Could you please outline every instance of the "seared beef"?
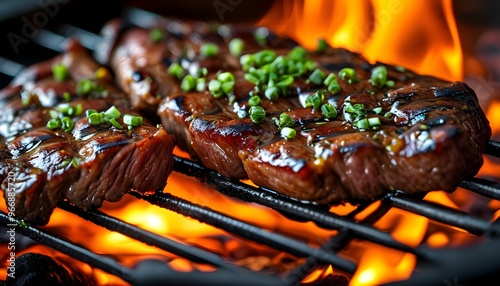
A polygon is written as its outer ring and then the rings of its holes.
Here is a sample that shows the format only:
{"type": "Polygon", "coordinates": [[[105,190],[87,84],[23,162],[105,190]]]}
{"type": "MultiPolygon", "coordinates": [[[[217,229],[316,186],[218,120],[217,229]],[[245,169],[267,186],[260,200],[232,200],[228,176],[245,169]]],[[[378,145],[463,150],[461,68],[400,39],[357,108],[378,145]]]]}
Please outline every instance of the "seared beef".
{"type": "Polygon", "coordinates": [[[373,199],[386,192],[400,190],[411,193],[441,189],[451,192],[463,178],[475,175],[482,164],[482,153],[491,134],[489,123],[479,105],[474,92],[463,82],[448,82],[434,77],[419,75],[403,68],[380,63],[369,63],[359,55],[343,49],[326,48],[322,51],[309,51],[304,55],[303,50],[290,48],[291,41],[270,37],[264,43],[253,40],[252,33],[225,29],[221,36],[204,28],[198,30],[195,24],[185,29],[190,33],[174,33],[170,30],[163,30],[162,38],[153,42],[148,31],[141,29],[130,30],[122,35],[110,57],[111,65],[117,74],[122,87],[130,92],[133,73],[147,74],[157,86],[156,91],[162,99],[158,111],[164,127],[175,134],[179,145],[208,167],[228,177],[251,179],[256,184],[299,199],[329,204],[360,199],[373,199]],[[209,90],[179,89],[182,77],[168,74],[169,65],[180,63],[186,71],[195,76],[200,69],[207,67],[206,82],[217,79],[221,73],[231,72],[234,77],[234,86],[226,95],[214,97],[209,90]],[[245,45],[243,54],[251,55],[247,66],[241,66],[239,57],[232,56],[228,51],[228,41],[236,37],[244,38],[245,45]],[[256,123],[249,117],[250,109],[249,99],[254,95],[259,96],[266,115],[262,122],[256,123]],[[278,126],[279,118],[283,112],[292,119],[290,126],[298,134],[293,138],[285,138],[282,134],[283,126],[278,126]],[[200,52],[200,43],[213,42],[219,46],[218,54],[208,57],[200,52]],[[268,62],[259,63],[257,52],[262,50],[274,54],[268,62]],[[335,108],[339,115],[327,117],[321,108],[328,103],[335,108]],[[279,99],[267,99],[266,91],[273,86],[278,88],[279,99]],[[324,78],[332,73],[337,85],[331,88],[324,78]],[[293,76],[293,84],[278,86],[280,80],[285,81],[293,76]],[[318,106],[308,104],[315,94],[319,100],[318,106]],[[280,55],[284,57],[285,65],[279,63],[280,55]]]}
{"type": "Polygon", "coordinates": [[[172,152],[174,144],[174,137],[161,128],[156,127],[146,121],[142,125],[128,129],[121,116],[116,121],[125,128],[119,129],[108,123],[91,125],[84,112],[92,108],[98,112],[105,111],[114,106],[123,114],[140,115],[131,109],[125,96],[113,86],[110,73],[98,65],[78,43],[71,42],[66,53],[54,59],[32,66],[19,75],[9,86],[0,92],[0,104],[2,112],[0,123],[0,180],[5,199],[9,203],[7,189],[15,190],[15,205],[11,208],[17,217],[33,223],[42,224],[47,223],[53,210],[58,202],[65,199],[84,209],[101,206],[104,200],[117,202],[127,191],[134,190],[146,194],[162,189],[173,167],[172,152]],[[70,116],[75,126],[70,130],[65,131],[60,128],[50,129],[45,125],[54,116],[54,112],[68,106],[74,107],[74,114],[70,116]],[[52,73],[52,66],[62,63],[68,69],[70,78],[63,80],[56,80],[52,73]],[[77,82],[86,79],[97,88],[86,94],[78,91],[77,82]],[[75,113],[79,105],[81,113],[75,113]]]}

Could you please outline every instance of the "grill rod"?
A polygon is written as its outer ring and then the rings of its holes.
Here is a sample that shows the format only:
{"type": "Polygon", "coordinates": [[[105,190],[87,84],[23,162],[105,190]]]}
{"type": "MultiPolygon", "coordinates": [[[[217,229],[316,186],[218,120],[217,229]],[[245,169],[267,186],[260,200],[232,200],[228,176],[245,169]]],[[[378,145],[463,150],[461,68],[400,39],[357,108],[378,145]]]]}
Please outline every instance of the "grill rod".
{"type": "MultiPolygon", "coordinates": [[[[11,219],[6,213],[0,210],[0,223],[9,227],[15,227],[15,231],[38,242],[46,245],[52,248],[111,274],[116,276],[133,285],[141,286],[148,285],[158,285],[158,281],[162,281],[162,285],[170,285],[174,286],[179,285],[196,285],[233,286],[235,281],[239,281],[238,285],[252,286],[253,285],[262,285],[275,286],[286,285],[280,278],[246,270],[234,266],[224,269],[219,269],[214,272],[200,272],[195,275],[191,273],[178,272],[174,271],[163,262],[148,260],[142,261],[134,268],[129,268],[122,265],[113,259],[106,256],[97,254],[64,238],[56,236],[42,229],[25,224],[20,221],[11,219]]],[[[89,211],[90,216],[95,212],[89,211]]],[[[203,252],[197,248],[196,252],[203,252]]]]}

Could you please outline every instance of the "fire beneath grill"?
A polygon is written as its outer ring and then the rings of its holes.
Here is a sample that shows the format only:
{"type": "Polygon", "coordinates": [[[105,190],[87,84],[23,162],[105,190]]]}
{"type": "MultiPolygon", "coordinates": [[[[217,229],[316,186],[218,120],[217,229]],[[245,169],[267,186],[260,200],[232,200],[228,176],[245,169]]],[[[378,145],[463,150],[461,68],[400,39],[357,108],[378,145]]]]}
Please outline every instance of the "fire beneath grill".
{"type": "MultiPolygon", "coordinates": [[[[437,190],[424,195],[411,196],[403,194],[387,195],[382,200],[356,205],[346,204],[327,208],[294,201],[253,186],[251,182],[239,182],[223,178],[186,159],[186,154],[176,149],[176,166],[163,193],[148,199],[131,193],[118,203],[106,203],[97,211],[82,212],[67,204],[62,204],[54,212],[48,225],[38,228],[19,225],[17,229],[15,256],[33,252],[48,255],[101,285],[130,285],[138,277],[131,278],[127,271],[117,272],[116,262],[128,269],[140,269],[142,263],[154,259],[162,262],[175,272],[186,273],[192,277],[225,269],[239,273],[241,266],[261,274],[270,274],[281,278],[288,285],[305,284],[337,278],[336,282],[352,285],[373,285],[411,279],[415,273],[433,273],[435,281],[461,282],[470,278],[463,271],[451,276],[443,261],[454,258],[443,249],[449,248],[459,253],[465,253],[469,247],[485,245],[499,230],[495,222],[500,216],[499,143],[491,140],[485,160],[485,164],[476,178],[464,181],[456,191],[450,194],[437,190]],[[51,244],[56,239],[37,234],[37,229],[62,237],[77,245],[51,244]],[[443,268],[440,274],[429,270],[429,265],[443,268]]],[[[322,38],[332,45],[360,52],[367,58],[405,66],[418,72],[452,80],[463,80],[464,59],[453,14],[452,0],[434,1],[375,1],[368,6],[365,1],[278,1],[258,24],[295,39],[307,48],[315,49],[316,39],[322,38]],[[414,25],[424,13],[427,19],[424,25],[414,25]]],[[[483,106],[492,126],[494,140],[500,138],[500,100],[498,96],[483,106]]],[[[2,236],[0,280],[7,278],[10,254],[7,237],[2,236]]],[[[7,213],[4,201],[0,199],[0,211],[7,213]]],[[[209,286],[210,279],[199,278],[209,286]]]]}

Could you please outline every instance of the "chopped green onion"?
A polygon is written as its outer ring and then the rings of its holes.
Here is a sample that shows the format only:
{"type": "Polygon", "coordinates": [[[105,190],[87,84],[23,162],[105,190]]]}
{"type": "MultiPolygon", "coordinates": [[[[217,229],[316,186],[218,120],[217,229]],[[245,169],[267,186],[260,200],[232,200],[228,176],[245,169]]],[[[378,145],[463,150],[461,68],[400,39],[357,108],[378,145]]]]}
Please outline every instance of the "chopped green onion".
{"type": "Polygon", "coordinates": [[[319,69],[315,69],[311,74],[309,77],[309,80],[313,83],[317,85],[318,85],[322,84],[326,77],[326,75],[323,71],[319,69]]]}
{"type": "Polygon", "coordinates": [[[223,72],[219,74],[217,78],[220,82],[228,82],[232,81],[233,83],[235,80],[234,75],[230,72],[223,72]]]}
{"type": "Polygon", "coordinates": [[[287,87],[293,84],[294,80],[293,76],[287,75],[283,75],[279,77],[279,82],[276,83],[276,86],[281,88],[282,87],[287,87]]]}
{"type": "Polygon", "coordinates": [[[255,60],[255,59],[253,54],[245,54],[240,57],[240,63],[243,68],[244,71],[248,71],[249,68],[254,64],[255,60]]]}
{"type": "Polygon", "coordinates": [[[54,110],[50,110],[49,113],[50,117],[53,119],[59,118],[59,114],[60,114],[58,111],[54,110]]]}
{"type": "Polygon", "coordinates": [[[387,86],[390,87],[394,87],[395,83],[394,81],[390,80],[389,79],[386,83],[387,86]]]}
{"type": "Polygon", "coordinates": [[[66,101],[70,101],[71,99],[71,94],[68,92],[64,92],[63,96],[65,100],[66,101]]]}
{"type": "Polygon", "coordinates": [[[276,87],[270,87],[266,89],[264,93],[266,98],[267,98],[272,101],[277,100],[279,97],[279,89],[276,87]]]}
{"type": "Polygon", "coordinates": [[[387,80],[387,70],[385,66],[378,66],[374,68],[373,67],[371,74],[371,78],[370,80],[372,85],[377,88],[381,88],[382,87],[386,84],[387,80]]]}
{"type": "Polygon", "coordinates": [[[343,68],[343,69],[339,71],[339,77],[344,80],[345,80],[350,84],[352,84],[356,82],[356,77],[357,75],[355,70],[351,68],[343,68]]]}
{"type": "Polygon", "coordinates": [[[140,116],[136,116],[128,114],[125,114],[123,117],[123,122],[128,125],[130,125],[135,127],[137,126],[141,126],[143,123],[143,118],[140,116]]]}
{"type": "Polygon", "coordinates": [[[87,118],[88,117],[91,115],[89,114],[98,113],[96,110],[92,109],[88,109],[88,111],[87,109],[85,113],[87,118]]]}
{"type": "Polygon", "coordinates": [[[317,47],[316,52],[321,53],[325,51],[328,46],[328,44],[324,39],[320,39],[319,38],[317,47]]]}
{"type": "Polygon", "coordinates": [[[385,118],[390,118],[392,115],[392,113],[390,112],[386,112],[384,115],[385,118]]]}
{"type": "Polygon", "coordinates": [[[251,106],[249,110],[249,114],[251,119],[254,123],[260,123],[264,121],[266,116],[265,110],[260,106],[251,106]]]}
{"type": "Polygon", "coordinates": [[[216,98],[220,98],[223,94],[222,89],[221,91],[222,84],[221,82],[215,79],[213,80],[211,80],[208,85],[208,88],[212,95],[216,98]]]}
{"type": "Polygon", "coordinates": [[[113,106],[104,112],[105,119],[106,118],[111,119],[115,119],[120,117],[121,115],[120,111],[114,106],[113,106]]]}
{"type": "Polygon", "coordinates": [[[199,91],[200,92],[205,90],[206,88],[206,79],[204,78],[199,78],[197,79],[196,80],[196,91],[199,91]]]}
{"type": "Polygon", "coordinates": [[[328,92],[329,90],[332,94],[336,94],[340,92],[341,90],[341,88],[339,84],[337,83],[339,82],[332,82],[332,84],[331,82],[329,86],[328,84],[328,92]]]}
{"type": "Polygon", "coordinates": [[[223,82],[221,87],[222,91],[226,94],[229,94],[233,92],[233,90],[235,83],[234,81],[229,81],[227,82],[223,82]]]}
{"type": "Polygon", "coordinates": [[[284,113],[281,113],[279,118],[278,125],[278,126],[280,129],[286,127],[290,127],[294,125],[294,123],[293,118],[289,115],[283,112],[284,113]]]}
{"type": "Polygon", "coordinates": [[[274,61],[276,57],[276,53],[272,50],[263,50],[254,54],[254,57],[256,62],[258,66],[262,66],[270,63],[274,61]]]}
{"type": "Polygon", "coordinates": [[[365,118],[360,120],[359,120],[354,123],[354,127],[355,126],[360,129],[367,129],[369,126],[368,120],[365,118]]]}
{"type": "Polygon", "coordinates": [[[179,79],[182,79],[186,74],[186,72],[184,68],[178,63],[173,63],[169,66],[168,71],[168,73],[173,76],[174,76],[179,79]]]}
{"type": "Polygon", "coordinates": [[[269,35],[269,31],[268,29],[264,27],[259,27],[261,28],[256,29],[254,33],[254,38],[258,44],[262,46],[266,45],[267,40],[266,40],[269,35]]]}
{"type": "Polygon", "coordinates": [[[70,117],[63,117],[61,120],[61,128],[66,132],[68,132],[72,130],[74,126],[74,123],[70,117]]]}
{"type": "Polygon", "coordinates": [[[228,46],[230,54],[236,57],[240,56],[243,51],[244,47],[244,42],[242,39],[238,38],[234,38],[229,42],[228,46]]]}
{"type": "Polygon", "coordinates": [[[296,137],[296,133],[295,129],[288,127],[283,127],[285,128],[281,129],[281,136],[288,139],[292,139],[296,137]]]}
{"type": "Polygon", "coordinates": [[[245,79],[249,82],[255,85],[259,85],[260,81],[259,78],[249,73],[246,73],[244,76],[245,79]]]}
{"type": "Polygon", "coordinates": [[[381,107],[377,107],[373,109],[373,112],[377,114],[380,114],[382,112],[383,108],[381,107]]]}
{"type": "Polygon", "coordinates": [[[315,109],[321,108],[320,107],[324,100],[324,95],[322,91],[319,90],[317,91],[306,98],[305,103],[306,107],[311,107],[311,106],[315,109]]]}
{"type": "Polygon", "coordinates": [[[377,117],[371,117],[373,118],[368,118],[368,123],[370,127],[377,126],[381,125],[381,122],[379,118],[377,117]]]}
{"type": "Polygon", "coordinates": [[[335,107],[330,103],[326,103],[321,106],[321,110],[324,116],[328,119],[335,118],[337,115],[337,111],[335,107]]]}
{"type": "Polygon", "coordinates": [[[46,127],[52,130],[55,129],[59,128],[61,125],[61,123],[59,119],[57,118],[53,118],[51,119],[47,122],[47,123],[46,127]]]}
{"type": "Polygon", "coordinates": [[[205,57],[213,57],[217,56],[218,52],[219,52],[219,48],[216,44],[212,43],[204,43],[200,48],[200,53],[205,57]]]}
{"type": "Polygon", "coordinates": [[[365,105],[363,104],[358,103],[356,104],[351,104],[349,103],[346,108],[346,111],[350,113],[357,113],[364,112],[365,105]]]}
{"type": "Polygon", "coordinates": [[[97,90],[97,84],[91,80],[89,79],[84,79],[79,81],[78,81],[75,88],[77,94],[81,96],[88,95],[88,94],[97,90]]]}
{"type": "Polygon", "coordinates": [[[192,75],[188,74],[183,79],[181,83],[181,89],[184,91],[189,91],[195,88],[196,86],[196,80],[192,75]]]}
{"type": "Polygon", "coordinates": [[[331,73],[324,79],[323,84],[325,84],[327,86],[331,84],[332,83],[337,81],[337,78],[335,74],[331,73]]]}
{"type": "Polygon", "coordinates": [[[151,30],[149,34],[150,40],[155,43],[156,43],[162,40],[165,36],[164,32],[160,29],[159,28],[155,28],[151,30]]]}
{"type": "Polygon", "coordinates": [[[79,164],[78,159],[74,157],[74,158],[71,159],[71,163],[74,168],[78,168],[79,166],[79,164]]]}
{"type": "Polygon", "coordinates": [[[307,51],[302,47],[300,46],[296,46],[289,52],[288,57],[290,59],[294,61],[300,62],[306,60],[307,55],[307,51]]]}
{"type": "Polygon", "coordinates": [[[112,118],[108,121],[116,128],[119,129],[123,129],[123,126],[118,123],[116,119],[117,118],[112,118]]]}
{"type": "Polygon", "coordinates": [[[203,67],[199,69],[196,72],[196,76],[202,78],[202,77],[206,77],[208,73],[208,69],[205,67],[203,67]]]}
{"type": "Polygon", "coordinates": [[[94,125],[98,125],[102,123],[103,122],[103,118],[102,114],[95,112],[93,113],[87,114],[87,117],[90,124],[94,125]]]}
{"type": "Polygon", "coordinates": [[[56,64],[52,66],[52,71],[54,79],[61,82],[66,80],[70,78],[69,72],[66,66],[62,64],[56,64]]]}
{"type": "Polygon", "coordinates": [[[251,106],[259,106],[261,104],[261,100],[259,96],[255,95],[251,97],[250,96],[248,103],[251,106]]]}

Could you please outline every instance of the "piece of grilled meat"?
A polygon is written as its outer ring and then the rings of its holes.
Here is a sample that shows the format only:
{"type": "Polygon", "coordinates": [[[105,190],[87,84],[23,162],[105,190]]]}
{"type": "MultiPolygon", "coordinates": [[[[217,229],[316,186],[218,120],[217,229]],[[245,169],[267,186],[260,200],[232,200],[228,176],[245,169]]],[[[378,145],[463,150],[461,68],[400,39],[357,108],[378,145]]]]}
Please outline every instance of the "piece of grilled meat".
{"type": "Polygon", "coordinates": [[[131,109],[126,97],[113,86],[110,73],[98,65],[77,42],[70,42],[66,53],[53,59],[30,67],[23,72],[7,87],[0,92],[0,104],[2,112],[0,123],[0,180],[7,206],[17,217],[36,224],[46,224],[58,202],[64,199],[84,209],[101,206],[104,200],[116,201],[131,190],[146,194],[161,190],[165,185],[173,166],[174,136],[144,120],[142,125],[128,128],[122,117],[116,118],[114,123],[91,124],[84,111],[94,109],[97,113],[109,110],[113,105],[121,114],[140,115],[131,109]],[[47,126],[47,122],[61,114],[65,115],[67,124],[57,128],[47,126]],[[52,68],[59,64],[60,70],[53,73],[52,68]]]}
{"type": "Polygon", "coordinates": [[[419,75],[403,68],[380,63],[371,64],[359,55],[343,49],[329,48],[308,52],[299,48],[290,49],[290,42],[271,35],[266,38],[253,37],[252,33],[225,29],[222,35],[191,25],[185,34],[161,29],[161,39],[151,37],[150,30],[133,29],[122,34],[109,59],[122,84],[129,82],[132,74],[149,72],[150,81],[155,83],[161,99],[158,112],[164,127],[175,134],[179,145],[208,167],[228,177],[248,178],[258,185],[298,199],[330,204],[361,199],[374,199],[386,192],[400,190],[411,193],[441,189],[452,191],[462,179],[476,174],[483,162],[482,154],[491,134],[489,123],[479,105],[474,92],[463,82],[448,82],[434,77],[419,75]],[[229,40],[240,36],[245,44],[241,58],[228,48],[229,40]],[[188,73],[197,80],[201,78],[207,83],[219,81],[205,89],[183,84],[188,73]],[[200,47],[209,41],[218,45],[218,51],[208,56],[200,47]],[[256,113],[263,111],[250,105],[259,105],[266,113],[259,119],[256,113]],[[171,67],[178,64],[182,67],[180,76],[171,67]],[[204,76],[203,68],[209,71],[204,76]],[[227,82],[226,89],[220,87],[227,82]]]}

